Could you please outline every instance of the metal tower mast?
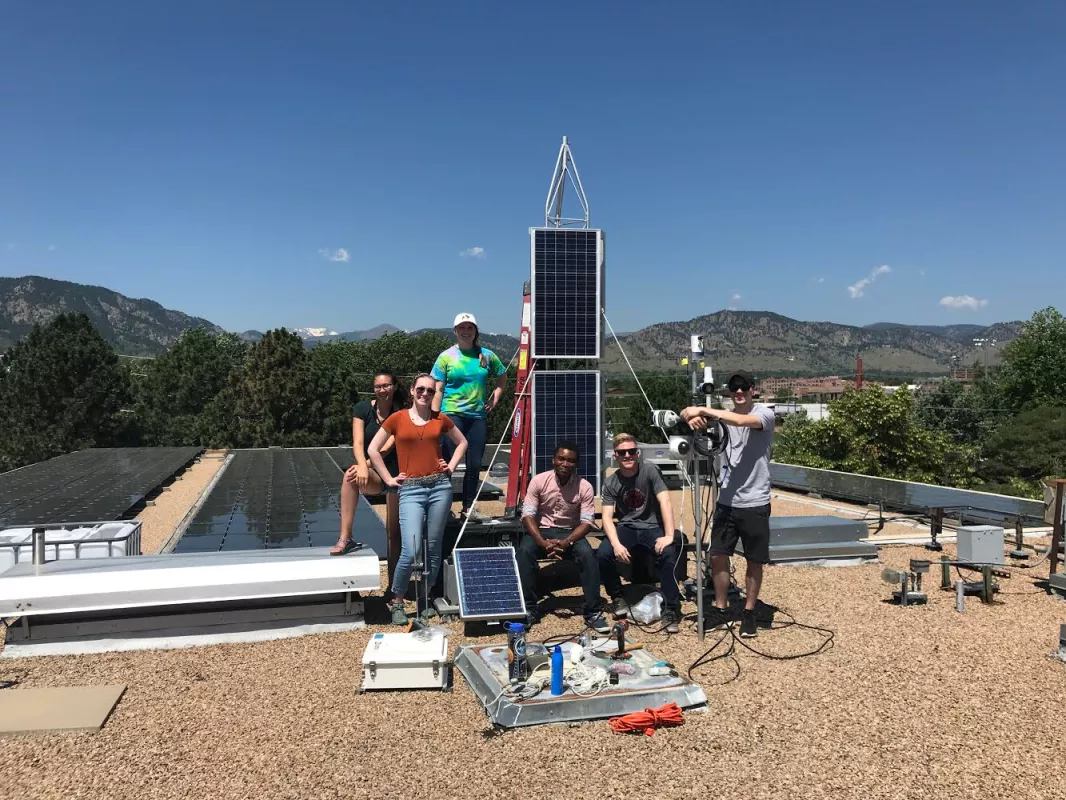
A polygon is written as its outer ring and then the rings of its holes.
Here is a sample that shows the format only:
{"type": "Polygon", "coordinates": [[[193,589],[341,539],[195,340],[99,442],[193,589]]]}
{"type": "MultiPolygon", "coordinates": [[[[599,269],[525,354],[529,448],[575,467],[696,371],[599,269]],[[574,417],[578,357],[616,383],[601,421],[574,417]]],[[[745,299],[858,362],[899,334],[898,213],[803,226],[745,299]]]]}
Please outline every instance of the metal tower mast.
{"type": "Polygon", "coordinates": [[[562,142],[545,205],[545,227],[576,227],[589,228],[589,207],[568,141],[568,137],[564,136],[562,142]],[[563,200],[565,187],[568,179],[575,192],[583,213],[583,218],[568,218],[563,216],[563,200]]]}

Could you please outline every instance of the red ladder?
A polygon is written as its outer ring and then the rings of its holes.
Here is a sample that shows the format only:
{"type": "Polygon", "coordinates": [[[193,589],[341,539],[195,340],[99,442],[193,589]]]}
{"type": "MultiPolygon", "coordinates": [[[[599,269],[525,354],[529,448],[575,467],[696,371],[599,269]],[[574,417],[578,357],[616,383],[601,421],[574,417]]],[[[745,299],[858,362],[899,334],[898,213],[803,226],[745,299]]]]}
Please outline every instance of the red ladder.
{"type": "Polygon", "coordinates": [[[532,429],[530,392],[533,367],[530,356],[531,306],[530,285],[528,281],[523,284],[523,299],[515,399],[516,409],[514,414],[505,507],[505,516],[518,516],[521,502],[528,486],[531,471],[532,429]]]}

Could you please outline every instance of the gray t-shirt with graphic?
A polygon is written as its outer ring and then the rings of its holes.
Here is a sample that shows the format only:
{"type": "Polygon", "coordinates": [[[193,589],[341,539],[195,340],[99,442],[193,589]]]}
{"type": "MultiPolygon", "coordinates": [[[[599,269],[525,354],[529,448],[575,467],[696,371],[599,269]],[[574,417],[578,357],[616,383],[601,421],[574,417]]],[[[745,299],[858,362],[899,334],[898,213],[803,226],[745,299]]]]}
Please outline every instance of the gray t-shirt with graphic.
{"type": "Polygon", "coordinates": [[[762,423],[761,429],[724,425],[727,436],[727,444],[722,457],[722,485],[718,499],[718,503],[736,508],[753,508],[769,504],[771,487],[769,465],[775,426],[775,416],[771,408],[757,403],[749,413],[758,417],[762,423]]]}
{"type": "Polygon", "coordinates": [[[614,520],[616,524],[624,524],[636,528],[662,528],[661,511],[656,495],[668,489],[660,471],[656,465],[641,462],[637,472],[631,476],[623,476],[620,470],[609,476],[604,483],[601,495],[603,505],[614,506],[614,520]]]}

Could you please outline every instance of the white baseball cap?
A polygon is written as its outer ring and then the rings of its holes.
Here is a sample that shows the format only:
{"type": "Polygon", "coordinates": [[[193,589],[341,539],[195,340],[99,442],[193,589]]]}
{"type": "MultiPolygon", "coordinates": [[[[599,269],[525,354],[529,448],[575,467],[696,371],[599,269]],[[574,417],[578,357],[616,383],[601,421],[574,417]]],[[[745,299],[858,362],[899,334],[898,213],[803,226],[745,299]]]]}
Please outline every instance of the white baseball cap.
{"type": "Polygon", "coordinates": [[[477,326],[476,320],[473,314],[464,312],[458,314],[455,318],[453,325],[453,328],[463,323],[470,323],[477,326]]]}

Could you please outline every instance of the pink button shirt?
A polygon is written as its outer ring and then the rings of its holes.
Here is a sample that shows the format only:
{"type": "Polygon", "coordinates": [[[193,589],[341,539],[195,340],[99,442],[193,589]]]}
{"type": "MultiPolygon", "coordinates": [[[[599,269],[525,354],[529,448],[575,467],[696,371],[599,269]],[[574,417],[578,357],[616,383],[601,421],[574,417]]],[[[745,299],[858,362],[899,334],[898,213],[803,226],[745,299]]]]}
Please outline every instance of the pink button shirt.
{"type": "Polygon", "coordinates": [[[522,517],[532,517],[539,528],[560,528],[573,529],[583,522],[592,523],[595,517],[594,490],[590,483],[575,473],[566,484],[560,485],[553,469],[536,475],[529,483],[522,510],[522,517]]]}

